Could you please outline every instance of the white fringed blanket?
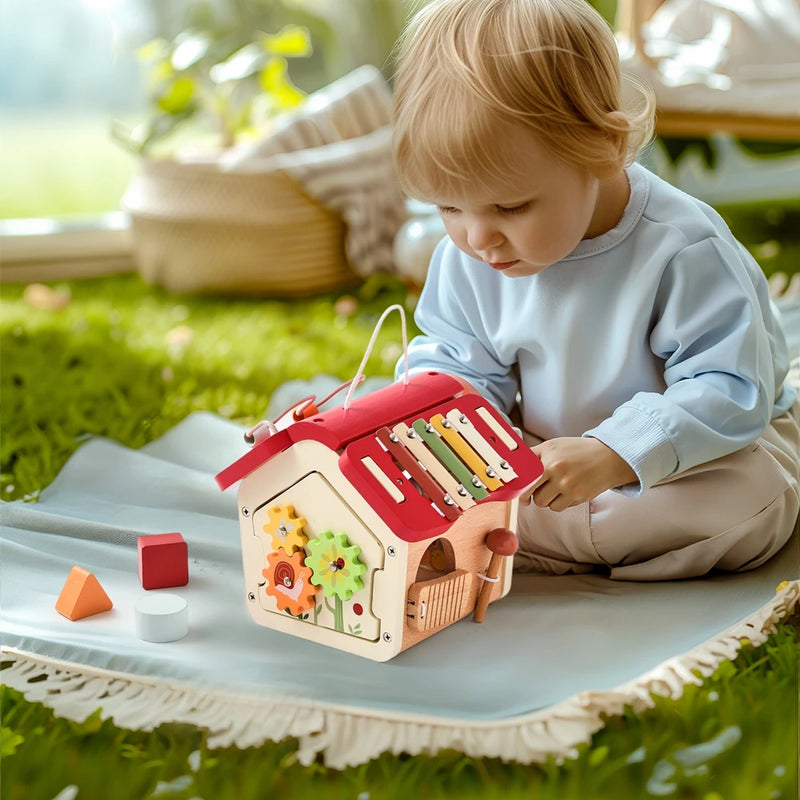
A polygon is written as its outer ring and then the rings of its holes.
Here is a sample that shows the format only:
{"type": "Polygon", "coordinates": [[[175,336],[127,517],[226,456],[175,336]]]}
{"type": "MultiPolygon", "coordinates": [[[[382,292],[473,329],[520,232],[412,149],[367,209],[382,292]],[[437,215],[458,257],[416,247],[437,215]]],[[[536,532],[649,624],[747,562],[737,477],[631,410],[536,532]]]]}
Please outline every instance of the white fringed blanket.
{"type": "Polygon", "coordinates": [[[254,625],[245,608],[234,490],[219,493],[212,476],[244,452],[240,427],[220,418],[200,412],[138,452],[106,440],[91,440],[79,450],[36,504],[8,503],[2,505],[0,623],[4,660],[13,662],[2,673],[3,681],[70,718],[81,719],[99,707],[122,726],[146,730],[166,721],[186,721],[209,728],[211,745],[253,745],[294,735],[299,741],[299,758],[306,764],[320,753],[333,768],[363,762],[384,752],[433,753],[442,748],[527,762],[568,755],[602,726],[602,715],[619,713],[627,703],[640,710],[651,703],[649,692],[672,696],[737,653],[742,636],[758,645],[800,599],[797,537],[774,560],[755,572],[689,581],[646,584],[612,582],[601,576],[518,576],[508,597],[492,605],[482,626],[465,619],[386,663],[376,663],[254,625]],[[140,534],[180,531],[189,545],[190,585],[172,591],[189,602],[190,634],[168,645],[143,642],[134,633],[134,604],[143,591],[137,577],[137,538],[140,534]],[[69,569],[76,563],[95,573],[114,603],[113,611],[71,623],[53,609],[69,569]]]}

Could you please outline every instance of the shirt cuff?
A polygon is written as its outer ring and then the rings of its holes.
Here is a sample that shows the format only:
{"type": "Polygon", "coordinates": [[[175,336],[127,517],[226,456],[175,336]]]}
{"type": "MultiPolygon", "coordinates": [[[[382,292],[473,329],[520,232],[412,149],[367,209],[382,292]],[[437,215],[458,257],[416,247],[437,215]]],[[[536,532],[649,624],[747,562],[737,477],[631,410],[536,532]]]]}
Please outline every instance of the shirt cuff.
{"type": "Polygon", "coordinates": [[[675,472],[678,467],[678,457],[674,447],[666,432],[657,420],[647,413],[633,407],[623,405],[616,410],[613,415],[602,422],[596,427],[585,432],[582,436],[597,438],[613,450],[631,466],[639,481],[638,485],[633,484],[618,489],[626,494],[633,496],[639,496],[654,484],[675,472]]]}

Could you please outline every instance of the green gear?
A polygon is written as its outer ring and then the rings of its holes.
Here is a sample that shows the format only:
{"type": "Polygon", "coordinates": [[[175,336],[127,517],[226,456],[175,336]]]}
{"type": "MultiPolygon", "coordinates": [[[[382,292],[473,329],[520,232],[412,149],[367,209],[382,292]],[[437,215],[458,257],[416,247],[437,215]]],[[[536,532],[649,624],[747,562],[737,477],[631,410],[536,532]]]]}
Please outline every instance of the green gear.
{"type": "Polygon", "coordinates": [[[315,539],[309,540],[306,545],[308,553],[304,564],[312,570],[311,583],[321,587],[325,597],[337,597],[345,602],[355,593],[365,588],[360,576],[368,569],[359,559],[360,547],[350,543],[346,534],[324,531],[315,539]]]}

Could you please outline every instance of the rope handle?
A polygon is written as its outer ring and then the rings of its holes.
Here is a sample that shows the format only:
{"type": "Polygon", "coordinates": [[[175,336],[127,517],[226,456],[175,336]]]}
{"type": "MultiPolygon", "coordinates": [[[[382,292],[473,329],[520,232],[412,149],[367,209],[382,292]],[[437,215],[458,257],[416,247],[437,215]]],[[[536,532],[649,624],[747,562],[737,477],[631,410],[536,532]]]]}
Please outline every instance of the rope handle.
{"type": "Polygon", "coordinates": [[[331,399],[347,386],[347,392],[343,405],[344,412],[348,410],[354,390],[365,380],[364,369],[374,347],[377,336],[385,319],[392,311],[397,310],[401,314],[404,369],[404,384],[409,384],[408,349],[407,326],[405,311],[401,305],[395,304],[386,308],[378,320],[372,334],[361,362],[354,378],[342,384],[319,402],[314,395],[307,396],[285,410],[272,421],[268,420],[262,420],[244,434],[244,439],[248,445],[253,446],[277,433],[276,424],[291,411],[295,422],[318,413],[319,407],[331,399]]]}
{"type": "Polygon", "coordinates": [[[403,350],[404,374],[403,382],[407,385],[409,381],[408,351],[407,327],[405,309],[399,304],[393,304],[385,309],[376,324],[356,374],[349,387],[343,403],[343,410],[347,411],[349,407],[355,387],[364,379],[364,369],[374,346],[377,336],[386,317],[394,310],[399,311],[401,317],[403,350]]]}

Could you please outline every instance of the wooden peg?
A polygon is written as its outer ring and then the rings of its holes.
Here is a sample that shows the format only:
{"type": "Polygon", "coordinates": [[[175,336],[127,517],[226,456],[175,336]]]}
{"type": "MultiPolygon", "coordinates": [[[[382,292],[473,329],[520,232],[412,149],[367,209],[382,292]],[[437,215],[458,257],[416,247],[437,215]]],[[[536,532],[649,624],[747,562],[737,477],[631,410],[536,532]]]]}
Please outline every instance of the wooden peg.
{"type": "Polygon", "coordinates": [[[481,623],[484,619],[493,585],[498,580],[503,557],[512,556],[518,549],[518,540],[516,534],[507,528],[496,528],[489,532],[486,539],[486,545],[492,554],[487,568],[483,576],[478,576],[481,581],[481,585],[473,614],[473,621],[481,623]]]}

